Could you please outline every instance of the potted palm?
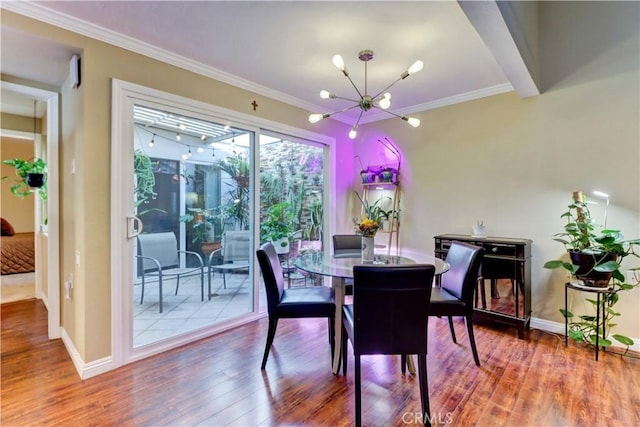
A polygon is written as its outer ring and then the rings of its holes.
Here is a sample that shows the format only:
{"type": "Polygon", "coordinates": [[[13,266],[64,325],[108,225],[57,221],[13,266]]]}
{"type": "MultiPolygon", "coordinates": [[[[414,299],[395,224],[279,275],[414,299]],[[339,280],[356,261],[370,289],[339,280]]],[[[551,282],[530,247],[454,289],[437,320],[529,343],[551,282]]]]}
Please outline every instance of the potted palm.
{"type": "MultiPolygon", "coordinates": [[[[17,158],[12,160],[4,160],[3,163],[14,167],[16,174],[19,178],[11,187],[11,192],[19,198],[23,198],[37,191],[42,200],[47,200],[46,175],[45,175],[47,166],[45,161],[40,158],[36,158],[29,160],[25,160],[17,158]]],[[[2,180],[8,180],[9,178],[5,176],[2,180]]]]}

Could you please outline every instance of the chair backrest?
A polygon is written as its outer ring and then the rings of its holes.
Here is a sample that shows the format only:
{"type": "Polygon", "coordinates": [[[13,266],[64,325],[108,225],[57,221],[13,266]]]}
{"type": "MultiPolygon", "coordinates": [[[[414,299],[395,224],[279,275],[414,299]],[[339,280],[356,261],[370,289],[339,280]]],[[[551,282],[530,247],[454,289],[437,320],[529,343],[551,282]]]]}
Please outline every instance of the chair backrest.
{"type": "Polygon", "coordinates": [[[353,302],[354,324],[354,353],[359,354],[427,354],[427,331],[428,313],[435,267],[427,264],[414,264],[412,265],[386,266],[358,265],[354,266],[354,291],[353,302]]]}
{"type": "Polygon", "coordinates": [[[362,241],[362,236],[355,234],[337,234],[332,236],[333,238],[333,254],[335,258],[344,257],[357,257],[361,255],[362,241]]]}
{"type": "MultiPolygon", "coordinates": [[[[156,259],[162,268],[179,267],[178,246],[176,237],[174,232],[163,232],[161,233],[156,233],[140,234],[137,236],[140,255],[156,259]]],[[[142,259],[142,267],[144,271],[153,270],[157,270],[157,266],[153,261],[146,259],[142,259]]]]}
{"type": "Polygon", "coordinates": [[[223,258],[225,263],[234,262],[248,262],[251,254],[250,243],[250,230],[241,230],[239,231],[227,231],[223,234],[222,245],[222,250],[223,258]]]}
{"type": "Polygon", "coordinates": [[[268,242],[262,245],[256,252],[259,264],[262,274],[265,287],[268,305],[268,310],[271,312],[280,302],[284,289],[284,278],[280,262],[278,256],[272,243],[268,242]]]}
{"type": "Polygon", "coordinates": [[[441,277],[441,287],[452,295],[466,303],[471,310],[472,308],[472,301],[484,253],[484,249],[476,246],[461,242],[452,242],[446,257],[446,262],[450,265],[450,269],[441,277]]]}

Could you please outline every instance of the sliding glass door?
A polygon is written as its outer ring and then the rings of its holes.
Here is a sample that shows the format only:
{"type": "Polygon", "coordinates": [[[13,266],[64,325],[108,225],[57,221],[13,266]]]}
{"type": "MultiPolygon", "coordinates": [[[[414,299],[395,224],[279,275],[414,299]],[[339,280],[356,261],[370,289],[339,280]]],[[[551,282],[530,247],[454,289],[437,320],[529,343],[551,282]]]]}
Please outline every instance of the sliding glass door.
{"type": "Polygon", "coordinates": [[[252,165],[250,153],[254,132],[209,119],[194,117],[179,111],[171,111],[136,103],[133,107],[133,164],[135,180],[134,205],[140,233],[137,237],[132,261],[134,274],[131,281],[131,288],[134,348],[151,344],[236,318],[253,311],[254,303],[252,272],[252,229],[250,219],[250,209],[253,193],[250,185],[252,165]]]}

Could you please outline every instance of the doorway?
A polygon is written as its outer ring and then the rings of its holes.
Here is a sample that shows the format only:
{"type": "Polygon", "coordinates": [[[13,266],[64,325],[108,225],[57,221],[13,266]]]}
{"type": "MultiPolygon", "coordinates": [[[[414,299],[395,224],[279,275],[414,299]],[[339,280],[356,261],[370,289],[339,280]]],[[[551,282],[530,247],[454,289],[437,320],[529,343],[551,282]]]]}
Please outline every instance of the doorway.
{"type": "MultiPolygon", "coordinates": [[[[35,137],[35,155],[44,159],[47,164],[47,178],[48,186],[47,195],[48,203],[42,203],[37,197],[35,205],[35,243],[36,273],[35,277],[36,297],[42,299],[48,311],[48,335],[50,339],[59,338],[61,334],[60,321],[60,295],[59,222],[59,172],[58,158],[59,148],[59,124],[58,93],[8,82],[1,81],[2,94],[7,93],[26,99],[31,103],[35,101],[45,109],[46,125],[42,132],[45,138],[35,137]]],[[[25,133],[13,130],[2,129],[2,136],[25,137],[25,133]]],[[[33,133],[28,137],[33,139],[33,133]]]]}

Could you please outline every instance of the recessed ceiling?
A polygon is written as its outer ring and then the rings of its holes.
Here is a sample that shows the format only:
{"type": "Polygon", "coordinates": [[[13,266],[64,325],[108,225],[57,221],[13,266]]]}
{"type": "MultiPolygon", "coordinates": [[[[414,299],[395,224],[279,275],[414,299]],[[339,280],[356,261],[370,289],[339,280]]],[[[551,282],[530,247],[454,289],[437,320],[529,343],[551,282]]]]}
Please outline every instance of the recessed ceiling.
{"type": "MultiPolygon", "coordinates": [[[[374,50],[374,59],[368,63],[367,89],[373,95],[395,80],[417,59],[424,61],[424,70],[392,86],[392,111],[407,114],[446,104],[504,92],[513,89],[500,60],[485,43],[459,3],[454,1],[403,2],[247,1],[234,2],[132,1],[41,1],[37,2],[2,2],[1,7],[149,55],[169,55],[174,63],[314,112],[323,113],[338,110],[350,104],[339,100],[321,100],[318,93],[323,89],[351,98],[358,97],[352,85],[330,62],[334,54],[342,54],[357,88],[364,90],[364,65],[357,57],[359,50],[368,49],[374,50]]],[[[2,73],[59,86],[66,80],[70,56],[79,51],[72,47],[59,45],[2,25],[2,73]]],[[[362,123],[391,117],[386,113],[372,110],[363,118],[362,123]]],[[[359,111],[353,110],[337,120],[352,121],[359,111]]]]}

